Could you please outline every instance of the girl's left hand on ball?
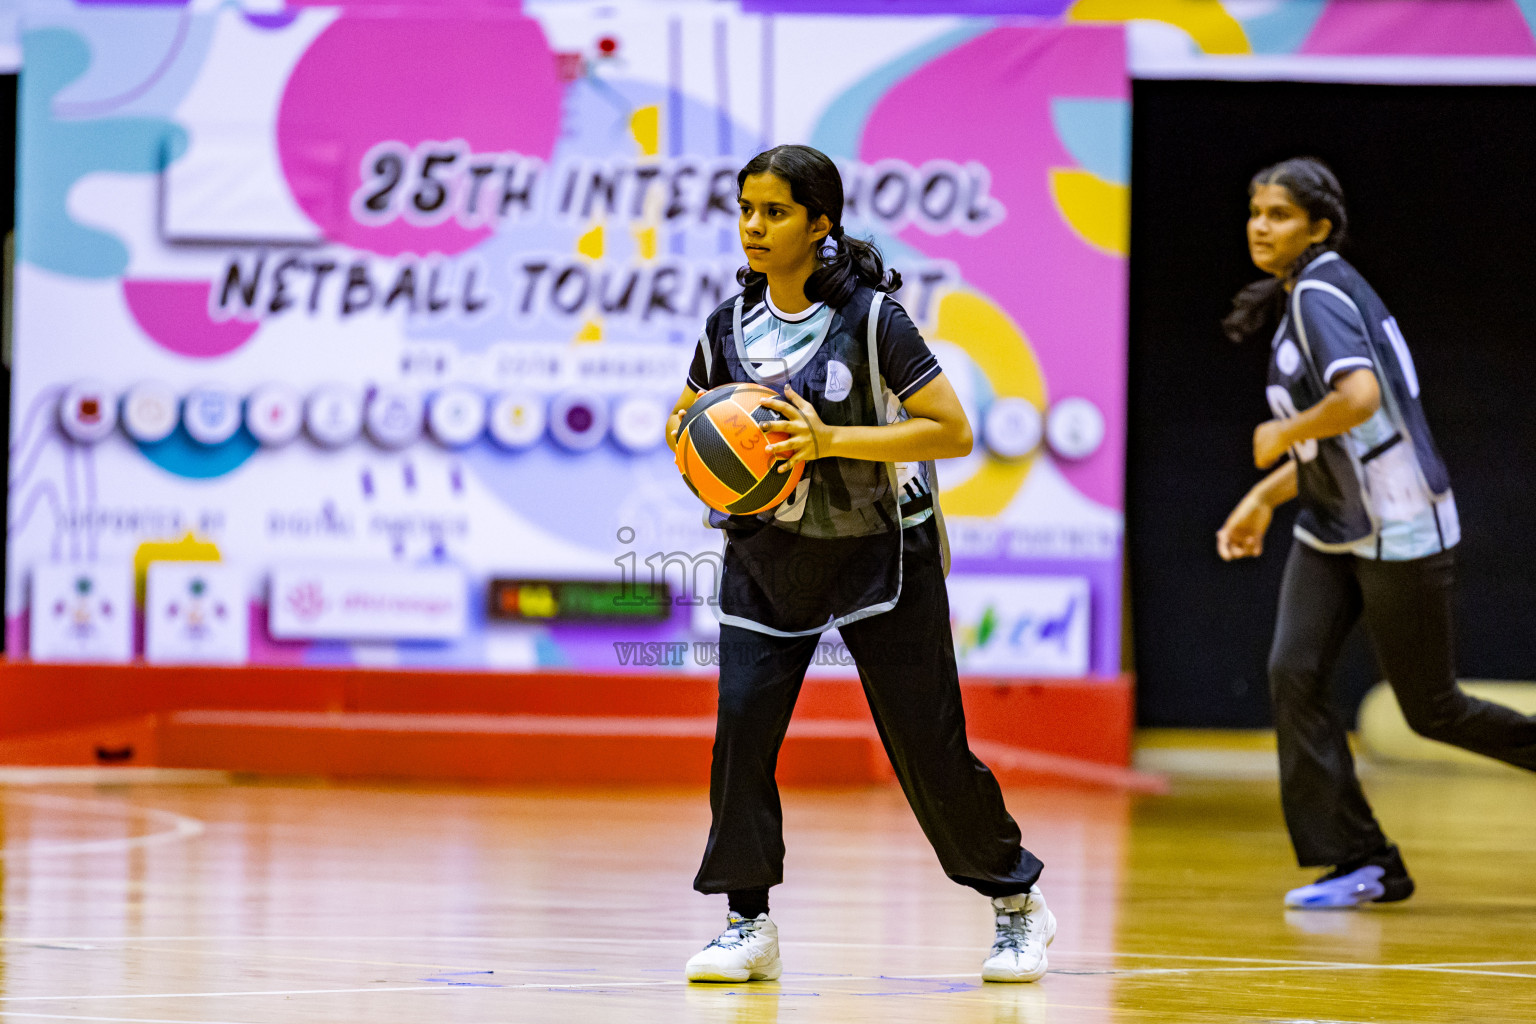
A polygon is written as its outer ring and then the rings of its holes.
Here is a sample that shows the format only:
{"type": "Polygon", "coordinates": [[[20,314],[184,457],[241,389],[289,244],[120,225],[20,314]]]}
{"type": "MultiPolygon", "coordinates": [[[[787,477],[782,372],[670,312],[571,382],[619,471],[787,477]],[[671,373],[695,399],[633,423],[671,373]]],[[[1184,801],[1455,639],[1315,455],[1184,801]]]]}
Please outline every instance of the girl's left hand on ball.
{"type": "Polygon", "coordinates": [[[780,464],[778,471],[782,473],[788,472],[796,465],[808,460],[824,457],[830,452],[832,428],[822,421],[812,405],[786,386],[785,393],[787,400],[767,399],[760,404],[780,414],[784,419],[763,425],[764,431],[788,434],[787,438],[769,446],[767,450],[770,454],[788,458],[780,464]]]}
{"type": "Polygon", "coordinates": [[[678,443],[682,420],[686,412],[686,409],[675,409],[669,418],[665,428],[665,440],[669,447],[675,452],[678,443]]]}

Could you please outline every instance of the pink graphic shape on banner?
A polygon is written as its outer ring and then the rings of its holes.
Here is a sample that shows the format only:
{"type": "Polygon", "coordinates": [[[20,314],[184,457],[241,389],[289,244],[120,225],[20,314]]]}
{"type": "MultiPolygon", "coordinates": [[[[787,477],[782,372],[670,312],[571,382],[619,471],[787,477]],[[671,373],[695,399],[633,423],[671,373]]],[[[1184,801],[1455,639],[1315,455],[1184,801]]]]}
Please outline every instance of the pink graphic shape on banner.
{"type": "Polygon", "coordinates": [[[1083,462],[1061,462],[1062,472],[1081,493],[1111,508],[1122,508],[1125,416],[1125,260],[1094,249],[1075,234],[1058,209],[1051,190],[1051,170],[1078,167],[1057,136],[1051,118],[1052,97],[1126,99],[1128,92],[1123,31],[1117,27],[1094,29],[1076,26],[1066,29],[1000,28],[981,36],[927,64],[889,91],[872,110],[861,139],[860,158],[866,162],[895,157],[917,165],[936,158],[983,163],[991,174],[991,193],[1007,209],[1005,222],[980,236],[930,235],[915,227],[903,231],[901,239],[927,256],[955,261],[967,282],[999,305],[1020,325],[1041,363],[1052,401],[1077,395],[1092,401],[1104,415],[1107,437],[1101,450],[1083,462]]]}
{"type": "Polygon", "coordinates": [[[266,603],[253,601],[250,605],[249,622],[249,660],[250,664],[295,666],[304,664],[306,651],[313,645],[306,641],[280,641],[271,637],[268,626],[269,609],[266,603]]]}
{"type": "Polygon", "coordinates": [[[394,140],[409,149],[425,142],[463,141],[474,154],[516,153],[548,160],[558,136],[561,98],[554,57],[537,22],[520,16],[489,14],[466,33],[463,19],[412,13],[405,15],[344,14],[315,40],[291,73],[278,113],[278,147],[285,178],[298,204],[330,240],[389,257],[408,252],[459,254],[491,235],[490,226],[464,227],[452,218],[430,226],[415,225],[400,217],[376,226],[359,223],[351,212],[351,198],[363,185],[361,161],[374,145],[394,140]]]}
{"type": "Polygon", "coordinates": [[[135,321],[153,341],[169,351],[191,358],[212,358],[225,355],[241,347],[256,333],[259,324],[237,320],[218,322],[211,320],[208,314],[212,285],[207,281],[125,280],[122,285],[125,300],[135,321]]]}
{"type": "Polygon", "coordinates": [[[454,9],[460,15],[477,11],[489,12],[492,16],[519,11],[521,0],[287,0],[286,4],[288,8],[316,7],[359,10],[382,9],[390,13],[403,9],[430,10],[454,9]]]}
{"type": "Polygon", "coordinates": [[[1302,47],[1302,53],[1337,55],[1473,56],[1525,56],[1536,54],[1536,39],[1519,6],[1514,0],[1331,0],[1302,47]]]}

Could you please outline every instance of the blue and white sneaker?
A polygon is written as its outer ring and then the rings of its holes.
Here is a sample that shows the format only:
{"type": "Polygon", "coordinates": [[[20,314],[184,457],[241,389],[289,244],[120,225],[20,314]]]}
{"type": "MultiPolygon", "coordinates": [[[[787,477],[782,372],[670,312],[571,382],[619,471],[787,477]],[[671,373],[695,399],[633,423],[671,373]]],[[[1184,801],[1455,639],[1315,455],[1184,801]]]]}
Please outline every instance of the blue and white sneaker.
{"type": "Polygon", "coordinates": [[[1386,848],[1363,861],[1339,866],[1313,883],[1289,891],[1285,896],[1285,906],[1294,909],[1346,909],[1372,902],[1393,902],[1407,899],[1414,891],[1414,884],[1395,845],[1389,844],[1386,848]]]}

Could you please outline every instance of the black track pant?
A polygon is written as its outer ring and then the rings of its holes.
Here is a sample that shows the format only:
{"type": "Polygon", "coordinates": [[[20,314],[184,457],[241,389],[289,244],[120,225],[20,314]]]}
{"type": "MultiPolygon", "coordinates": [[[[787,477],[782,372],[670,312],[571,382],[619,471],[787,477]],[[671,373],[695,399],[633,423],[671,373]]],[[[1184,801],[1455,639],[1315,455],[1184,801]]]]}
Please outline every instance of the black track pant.
{"type": "MultiPolygon", "coordinates": [[[[944,871],[953,880],[991,897],[1026,892],[1042,872],[1042,862],[1022,847],[1020,829],[1007,811],[995,776],[969,751],[950,629],[947,595],[938,554],[931,542],[907,547],[901,596],[895,609],[844,626],[839,631],[857,665],[877,729],[905,794],[944,871]]],[[[775,776],[777,758],[805,674],[820,638],[816,636],[782,638],[728,625],[722,627],[718,714],[710,790],[712,822],[705,854],[693,887],[704,894],[773,886],[781,882],[784,856],[781,807],[775,776]]]]}
{"type": "Polygon", "coordinates": [[[1296,541],[1286,565],[1269,668],[1272,701],[1278,736],[1283,810],[1299,863],[1303,866],[1339,865],[1374,853],[1386,841],[1357,780],[1345,730],[1328,705],[1328,681],[1346,635],[1363,614],[1379,664],[1409,724],[1418,734],[1536,771],[1536,718],[1464,694],[1456,685],[1452,629],[1453,550],[1411,561],[1377,561],[1346,554],[1324,554],[1296,541]]]}

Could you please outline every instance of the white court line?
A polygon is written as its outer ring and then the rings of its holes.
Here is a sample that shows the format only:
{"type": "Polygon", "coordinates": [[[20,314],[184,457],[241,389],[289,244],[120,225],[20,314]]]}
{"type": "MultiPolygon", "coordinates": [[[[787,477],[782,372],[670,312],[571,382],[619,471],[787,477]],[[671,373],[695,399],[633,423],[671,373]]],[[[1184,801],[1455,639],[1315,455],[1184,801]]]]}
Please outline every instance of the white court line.
{"type": "Polygon", "coordinates": [[[1531,974],[1520,972],[1473,971],[1456,968],[1431,965],[1425,965],[1411,968],[1433,973],[1477,975],[1517,978],[1536,981],[1536,974],[1531,974]]]}
{"type": "MultiPolygon", "coordinates": [[[[535,944],[633,944],[633,940],[608,936],[525,936],[477,935],[461,936],[429,935],[340,935],[313,933],[297,935],[252,934],[216,934],[169,936],[0,936],[0,944],[24,944],[189,942],[193,943],[276,942],[292,943],[383,942],[399,943],[446,942],[524,945],[535,944]]],[[[1316,965],[1330,965],[1333,961],[1203,955],[1107,950],[1070,950],[1052,946],[1051,955],[1111,958],[1184,960],[1241,963],[1316,965]]],[[[781,939],[781,945],[826,948],[861,948],[912,951],[947,951],[972,952],[979,947],[971,945],[869,943],[781,939]]],[[[1465,966],[1536,966],[1534,960],[1465,961],[1465,966]]],[[[695,941],[691,934],[673,938],[659,937],[653,941],[660,943],[695,941]]],[[[1442,966],[1460,966],[1463,962],[1447,962],[1442,966]]]]}
{"type": "Polygon", "coordinates": [[[171,826],[163,831],[137,836],[97,840],[8,844],[0,849],[0,859],[49,855],[90,853],[128,850],[188,839],[204,834],[205,824],[197,819],[173,812],[117,801],[31,793],[9,793],[4,796],[5,802],[13,802],[48,808],[81,811],[100,817],[115,816],[128,817],[139,816],[171,826]]]}
{"type": "MultiPolygon", "coordinates": [[[[1136,959],[1176,959],[1245,964],[1232,967],[1187,967],[1111,969],[1091,973],[1106,976],[1156,975],[1161,974],[1323,970],[1332,969],[1397,969],[1536,979],[1536,975],[1517,972],[1502,972],[1471,969],[1504,966],[1536,966],[1536,961],[1455,962],[1420,964],[1383,964],[1220,957],[1196,957],[1184,955],[1133,954],[1136,959]]],[[[401,962],[249,952],[237,950],[183,949],[171,951],[183,954],[306,962],[423,969],[439,971],[483,969],[483,965],[445,965],[438,963],[401,962]]],[[[536,968],[496,967],[495,973],[536,975],[560,972],[536,968]]],[[[154,952],[148,947],[124,946],[123,951],[154,952]]],[[[1059,958],[1075,955],[1061,949],[1055,953],[1059,958]]],[[[1122,953],[1080,954],[1116,957],[1122,953]]],[[[924,975],[902,975],[909,978],[931,977],[924,975]]],[[[931,975],[936,978],[950,975],[931,975]]]]}
{"type": "MultiPolygon", "coordinates": [[[[361,988],[339,988],[333,989],[148,993],[77,995],[1,996],[0,1002],[9,1003],[16,1002],[196,998],[255,997],[375,993],[487,991],[492,986],[470,986],[440,983],[426,986],[376,986],[361,988]]],[[[569,983],[565,984],[536,982],[493,987],[504,990],[536,989],[545,990],[631,988],[673,986],[690,984],[684,979],[651,981],[625,981],[569,983]]],[[[888,980],[876,978],[857,978],[849,980],[888,980]]]]}
{"type": "MultiPolygon", "coordinates": [[[[87,995],[0,996],[0,1003],[22,1002],[194,998],[215,998],[380,993],[468,991],[566,990],[675,987],[689,984],[684,978],[647,981],[589,981],[565,984],[540,982],[487,986],[458,986],[446,983],[423,986],[393,986],[335,989],[109,994],[87,995]]],[[[1427,971],[1441,973],[1507,977],[1536,980],[1536,975],[1469,970],[1454,964],[1370,964],[1339,962],[1304,962],[1285,965],[1219,968],[1158,968],[1104,971],[1101,976],[1124,976],[1213,973],[1296,972],[1323,970],[1348,970],[1427,971]]],[[[976,977],[975,973],[970,971],[915,975],[845,976],[817,975],[813,985],[854,982],[945,980],[976,977]]]]}
{"type": "MultiPolygon", "coordinates": [[[[293,961],[305,963],[317,963],[427,970],[437,972],[469,971],[474,972],[485,970],[484,965],[450,964],[439,961],[431,963],[334,957],[305,956],[294,954],[275,954],[236,950],[198,948],[168,950],[134,946],[117,947],[121,952],[169,953],[238,959],[293,961]]],[[[497,967],[495,973],[542,975],[555,972],[546,969],[497,967]]]]}
{"type": "Polygon", "coordinates": [[[235,773],[210,769],[185,769],[119,765],[110,767],[83,766],[63,767],[0,767],[0,786],[15,787],[161,786],[229,786],[235,773]]]}
{"type": "Polygon", "coordinates": [[[1464,969],[1461,965],[1451,966],[1432,964],[1376,964],[1354,963],[1323,963],[1319,964],[1299,964],[1291,966],[1192,967],[1112,969],[1092,973],[1097,976],[1110,976],[1121,977],[1190,974],[1292,972],[1339,970],[1369,971],[1374,970],[1442,973],[1467,975],[1517,978],[1536,981],[1536,974],[1464,969]]]}
{"type": "MultiPolygon", "coordinates": [[[[448,991],[462,987],[443,984],[423,986],[377,986],[366,988],[313,989],[307,990],[266,990],[210,992],[131,993],[75,995],[0,996],[0,1002],[86,1001],[145,999],[209,998],[315,995],[352,994],[367,992],[387,992],[448,991]]],[[[11,1011],[7,1010],[3,1013],[8,1016],[11,1011]]]]}
{"type": "MultiPolygon", "coordinates": [[[[91,948],[90,943],[209,942],[234,943],[248,941],[333,944],[339,942],[454,942],[523,945],[540,944],[632,944],[632,940],[602,936],[581,937],[427,936],[342,936],[313,934],[295,936],[261,935],[31,937],[19,936],[0,936],[0,944],[28,945],[81,944],[81,948],[91,948]]],[[[1510,960],[1392,964],[1158,953],[1153,952],[1051,949],[1054,957],[1173,960],[1239,964],[1272,965],[1280,968],[1301,969],[1326,968],[1428,970],[1471,973],[1470,968],[1536,966],[1536,960],[1510,960]]],[[[918,951],[974,952],[976,947],[914,944],[894,944],[784,940],[782,946],[918,951]]],[[[656,942],[691,942],[689,936],[656,942]]],[[[1536,977],[1512,972],[1511,977],[1536,977]]],[[[1130,968],[1117,974],[1139,970],[1158,970],[1130,968]]],[[[368,961],[339,961],[344,962],[373,963],[368,961]]]]}
{"type": "Polygon", "coordinates": [[[110,1022],[114,1024],[255,1024],[255,1022],[241,1022],[176,1019],[114,1017],[51,1014],[23,1011],[8,1011],[4,1016],[34,1019],[45,1019],[75,1021],[110,1022]]]}

